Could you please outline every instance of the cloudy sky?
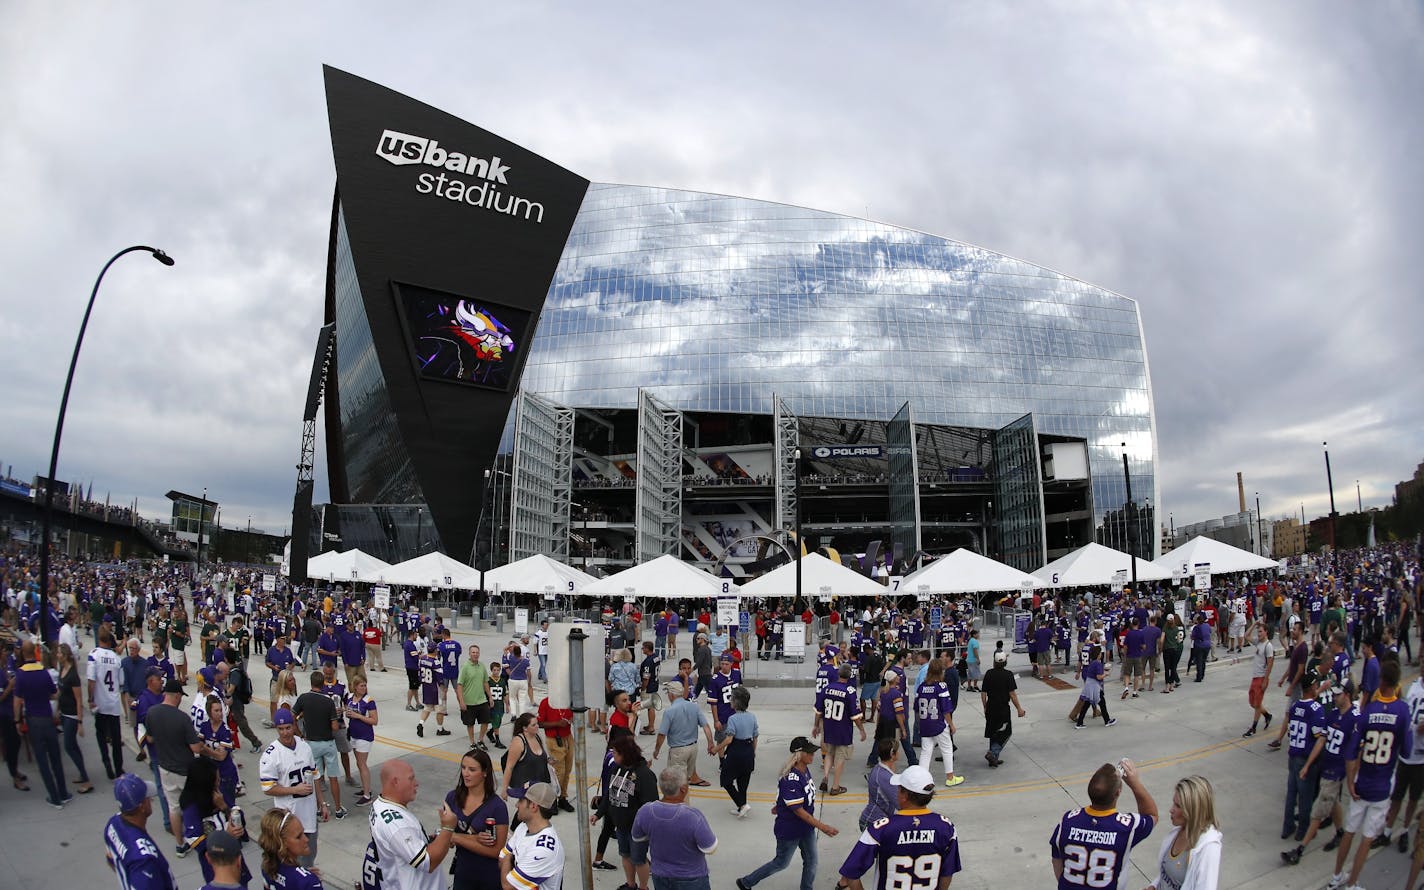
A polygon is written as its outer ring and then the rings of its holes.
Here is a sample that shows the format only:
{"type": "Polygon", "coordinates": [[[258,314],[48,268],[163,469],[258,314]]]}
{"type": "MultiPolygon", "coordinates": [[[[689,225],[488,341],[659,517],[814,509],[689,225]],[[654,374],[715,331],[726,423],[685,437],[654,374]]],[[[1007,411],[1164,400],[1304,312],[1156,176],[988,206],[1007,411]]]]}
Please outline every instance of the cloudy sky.
{"type": "Polygon", "coordinates": [[[88,333],[69,410],[59,476],[161,515],[167,489],[210,490],[228,526],[288,527],[305,383],[320,312],[333,173],[320,68],[326,62],[392,87],[508,137],[592,179],[732,193],[849,213],[971,242],[1068,273],[1139,300],[1146,332],[1158,419],[1161,499],[1179,524],[1234,512],[1236,470],[1270,515],[1328,510],[1320,442],[1329,440],[1340,508],[1353,509],[1356,478],[1367,505],[1384,503],[1424,457],[1424,397],[1418,341],[1424,329],[1424,101],[1424,16],[1418,3],[1188,2],[581,4],[166,3],[116,4],[13,0],[0,6],[0,263],[7,273],[0,291],[0,462],[22,480],[44,472],[67,361],[93,278],[110,254],[134,242],[163,247],[178,260],[172,269],[133,254],[110,271],[88,333]]]}

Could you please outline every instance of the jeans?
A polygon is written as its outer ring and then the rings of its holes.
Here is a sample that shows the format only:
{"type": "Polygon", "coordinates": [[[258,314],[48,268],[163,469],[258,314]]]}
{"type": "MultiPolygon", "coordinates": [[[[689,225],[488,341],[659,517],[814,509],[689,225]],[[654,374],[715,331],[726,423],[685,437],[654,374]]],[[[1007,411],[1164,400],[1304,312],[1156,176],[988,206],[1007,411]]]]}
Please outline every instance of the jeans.
{"type": "MultiPolygon", "coordinates": [[[[1099,700],[1096,705],[1100,710],[1105,726],[1110,720],[1107,704],[1108,696],[1100,693],[1099,700]]],[[[1091,710],[1094,704],[1086,701],[1081,701],[1081,706],[1076,723],[1077,726],[1083,726],[1085,718],[1091,710]]]]}
{"type": "Polygon", "coordinates": [[[172,833],[170,810],[167,796],[163,791],[163,782],[156,754],[150,751],[149,761],[152,769],[154,784],[160,790],[156,797],[160,801],[165,832],[172,833]]]}
{"type": "Polygon", "coordinates": [[[58,729],[49,717],[36,717],[28,720],[28,729],[32,750],[50,801],[54,803],[61,803],[70,796],[66,785],[62,763],[58,729]]]}
{"type": "MultiPolygon", "coordinates": [[[[19,773],[18,764],[22,746],[21,740],[16,728],[16,723],[10,715],[0,715],[0,742],[3,742],[6,764],[12,779],[18,780],[19,773]]],[[[4,706],[11,707],[10,703],[7,701],[4,706]]]]}
{"type": "Polygon", "coordinates": [[[1189,659],[1189,673],[1195,668],[1195,679],[1198,683],[1203,679],[1209,650],[1210,649],[1193,647],[1189,659]]]}
{"type": "Polygon", "coordinates": [[[817,861],[816,831],[811,829],[799,838],[776,839],[776,852],[773,859],[742,879],[742,883],[749,887],[754,886],[767,877],[788,867],[795,852],[799,849],[802,857],[802,872],[799,890],[814,890],[817,861]]]}
{"type": "Polygon", "coordinates": [[[711,890],[710,880],[709,876],[705,875],[698,877],[668,877],[656,875],[651,875],[652,890],[711,890]]]}
{"type": "Polygon", "coordinates": [[[97,742],[105,769],[111,778],[123,772],[123,755],[124,747],[121,734],[121,718],[117,715],[94,713],[94,722],[97,742]]]}
{"type": "Polygon", "coordinates": [[[546,671],[547,665],[547,654],[540,654],[538,657],[539,665],[537,679],[541,682],[547,682],[547,675],[546,671]]]}
{"type": "Polygon", "coordinates": [[[1310,822],[1310,813],[1318,790],[1320,766],[1318,762],[1307,772],[1305,780],[1299,777],[1301,769],[1309,758],[1305,756],[1290,756],[1282,834],[1294,832],[1297,841],[1302,840],[1310,822]]]}
{"type": "Polygon", "coordinates": [[[1178,669],[1182,652],[1180,648],[1169,648],[1163,650],[1164,670],[1164,680],[1168,685],[1175,686],[1180,685],[1181,680],[1178,669]]]}
{"type": "Polygon", "coordinates": [[[77,733],[80,726],[79,720],[63,716],[62,725],[63,746],[64,750],[76,767],[78,772],[78,783],[87,785],[89,782],[82,752],[77,742],[77,733]]]}

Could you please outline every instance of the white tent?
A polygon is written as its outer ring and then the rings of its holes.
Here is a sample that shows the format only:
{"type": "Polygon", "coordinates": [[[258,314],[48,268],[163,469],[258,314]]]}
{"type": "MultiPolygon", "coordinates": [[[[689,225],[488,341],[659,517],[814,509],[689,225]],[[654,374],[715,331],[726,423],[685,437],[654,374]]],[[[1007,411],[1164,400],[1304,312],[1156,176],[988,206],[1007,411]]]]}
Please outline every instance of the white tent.
{"type": "Polygon", "coordinates": [[[433,588],[476,590],[480,589],[480,572],[438,551],[433,551],[392,566],[385,574],[384,583],[433,588]]]}
{"type": "Polygon", "coordinates": [[[343,552],[329,551],[308,560],[307,575],[309,579],[335,581],[384,583],[393,566],[385,562],[369,555],[358,549],[343,552]]]}
{"type": "Polygon", "coordinates": [[[900,587],[900,593],[948,594],[993,591],[1008,591],[1025,589],[1026,585],[1033,587],[1043,586],[1043,582],[1033,576],[967,549],[958,549],[904,578],[900,587]]]}
{"type": "Polygon", "coordinates": [[[1276,561],[1204,536],[1199,536],[1157,559],[1156,564],[1169,572],[1180,570],[1185,578],[1191,576],[1199,563],[1209,563],[1212,574],[1261,570],[1279,568],[1276,561]]]}
{"type": "Polygon", "coordinates": [[[551,593],[579,595],[584,587],[597,581],[596,577],[541,554],[537,554],[485,572],[485,589],[494,592],[551,593]]]}
{"type": "MultiPolygon", "coordinates": [[[[874,580],[814,552],[801,558],[801,592],[803,596],[827,594],[835,596],[880,596],[889,593],[888,588],[874,580]]],[[[796,563],[789,562],[760,577],[741,586],[741,593],[748,596],[777,597],[795,596],[796,592],[796,563]]]]}
{"type": "MultiPolygon", "coordinates": [[[[1132,556],[1096,543],[1090,543],[1031,573],[1046,587],[1090,586],[1123,583],[1122,577],[1131,578],[1132,556]],[[1127,572],[1126,576],[1116,576],[1119,571],[1127,572]]],[[[1168,580],[1172,573],[1152,562],[1136,559],[1136,576],[1139,581],[1168,580]]]]}
{"type": "Polygon", "coordinates": [[[671,555],[663,555],[653,560],[601,579],[583,587],[580,594],[592,596],[631,596],[641,598],[659,597],[674,598],[702,598],[737,594],[739,590],[737,585],[728,579],[717,578],[682,561],[671,555]]]}

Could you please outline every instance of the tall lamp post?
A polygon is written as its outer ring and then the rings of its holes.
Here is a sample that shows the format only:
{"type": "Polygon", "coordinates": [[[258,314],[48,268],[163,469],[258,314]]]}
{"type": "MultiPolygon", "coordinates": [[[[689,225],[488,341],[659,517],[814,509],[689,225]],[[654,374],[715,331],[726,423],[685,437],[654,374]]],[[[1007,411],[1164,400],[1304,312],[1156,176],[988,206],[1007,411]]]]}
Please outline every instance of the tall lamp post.
{"type": "Polygon", "coordinates": [[[1264,549],[1264,536],[1263,525],[1260,508],[1259,492],[1255,492],[1256,518],[1256,537],[1259,547],[1257,555],[1261,556],[1265,556],[1264,549]]]}
{"type": "Polygon", "coordinates": [[[1122,456],[1126,498],[1124,513],[1129,550],[1132,588],[1135,595],[1138,587],[1136,562],[1137,555],[1133,532],[1136,526],[1136,521],[1129,516],[1133,503],[1128,461],[1125,442],[1121,443],[1123,450],[1122,456]]]}
{"type": "Polygon", "coordinates": [[[203,489],[202,499],[199,506],[200,520],[197,542],[197,547],[195,560],[194,583],[196,584],[199,573],[201,569],[201,564],[207,500],[207,488],[206,485],[203,489]]]}
{"type": "Polygon", "coordinates": [[[1336,541],[1336,522],[1338,515],[1334,499],[1333,488],[1333,481],[1328,450],[1328,441],[1322,443],[1327,474],[1327,484],[1329,492],[1330,508],[1328,529],[1329,535],[1328,543],[1333,553],[1336,541]]]}
{"type": "Polygon", "coordinates": [[[800,602],[802,594],[802,572],[801,557],[803,549],[801,538],[801,517],[802,513],[801,492],[801,450],[798,446],[794,451],[796,507],[794,521],[795,537],[793,555],[795,566],[795,584],[796,608],[801,608],[800,602]]]}
{"type": "Polygon", "coordinates": [[[175,261],[160,249],[139,245],[134,245],[119,251],[103,266],[94,284],[78,333],[67,375],[56,425],[42,514],[41,552],[39,585],[42,610],[41,633],[45,642],[52,642],[57,634],[57,628],[51,628],[48,613],[49,539],[52,521],[53,491],[64,422],[73,380],[83,340],[99,288],[106,272],[119,258],[131,252],[146,251],[165,266],[172,266],[175,261]]]}

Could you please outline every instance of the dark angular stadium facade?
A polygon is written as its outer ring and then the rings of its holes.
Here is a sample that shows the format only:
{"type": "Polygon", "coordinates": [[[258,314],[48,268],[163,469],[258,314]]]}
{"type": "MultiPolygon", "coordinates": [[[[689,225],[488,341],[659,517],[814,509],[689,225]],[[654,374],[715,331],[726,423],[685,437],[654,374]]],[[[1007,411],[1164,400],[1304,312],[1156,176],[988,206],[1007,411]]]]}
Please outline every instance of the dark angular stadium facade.
{"type": "Polygon", "coordinates": [[[572,461],[556,484],[578,512],[554,530],[572,540],[558,556],[612,568],[638,558],[636,485],[642,393],[679,418],[681,546],[663,549],[714,567],[755,565],[767,550],[735,539],[770,539],[785,531],[787,441],[801,448],[797,507],[811,544],[847,553],[893,553],[897,561],[968,545],[1028,569],[1087,540],[1154,556],[1155,420],[1143,331],[1136,301],[1044,268],[954,240],[849,216],[737,197],[640,186],[592,184],[488,132],[359,78],[327,69],[328,100],[337,166],[326,309],[336,339],[326,383],[327,462],[332,504],[315,511],[314,548],[359,546],[391,559],[434,548],[491,565],[522,554],[510,531],[519,402],[528,393],[572,416],[572,461]],[[896,466],[896,442],[915,460],[896,466]],[[731,516],[745,523],[740,533],[726,531],[731,516]],[[903,541],[891,526],[915,524],[903,541]]]}

